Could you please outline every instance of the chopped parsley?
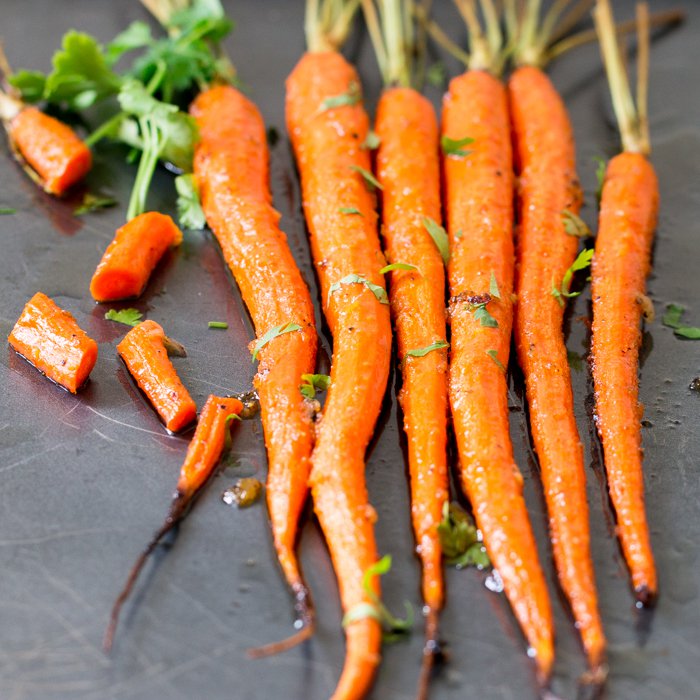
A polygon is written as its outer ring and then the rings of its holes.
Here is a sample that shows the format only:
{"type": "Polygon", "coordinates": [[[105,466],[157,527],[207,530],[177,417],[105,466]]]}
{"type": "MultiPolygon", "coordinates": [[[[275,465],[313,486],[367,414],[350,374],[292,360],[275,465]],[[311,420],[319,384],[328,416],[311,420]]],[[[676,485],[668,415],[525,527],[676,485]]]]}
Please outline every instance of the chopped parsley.
{"type": "Polygon", "coordinates": [[[569,235],[584,239],[592,236],[592,232],[584,221],[577,215],[568,209],[564,209],[561,213],[563,225],[566,233],[569,235]]]}
{"type": "Polygon", "coordinates": [[[360,210],[354,207],[341,207],[338,209],[339,213],[350,215],[355,215],[364,216],[360,210]]]}
{"type": "Polygon", "coordinates": [[[328,294],[328,303],[330,303],[330,298],[334,292],[344,285],[355,284],[363,284],[369,289],[382,304],[389,304],[388,296],[384,288],[371,282],[358,274],[352,273],[343,278],[339,281],[331,285],[328,294]]]}
{"type": "Polygon", "coordinates": [[[489,293],[492,298],[501,299],[500,291],[498,285],[495,275],[496,274],[491,270],[489,289],[489,293]]]}
{"type": "Polygon", "coordinates": [[[317,391],[324,391],[328,389],[330,385],[330,376],[323,374],[303,374],[301,378],[303,383],[299,386],[302,395],[312,400],[315,396],[317,391]]]}
{"type": "Polygon", "coordinates": [[[700,328],[686,325],[682,323],[682,317],[685,311],[685,307],[675,304],[668,304],[662,320],[664,325],[673,329],[676,336],[687,339],[694,340],[700,339],[700,328]]]}
{"type": "Polygon", "coordinates": [[[117,205],[117,200],[111,197],[105,197],[94,195],[90,193],[86,193],[83,198],[82,203],[74,209],[73,214],[76,216],[80,216],[93,211],[111,207],[117,205]]]}
{"type": "Polygon", "coordinates": [[[357,104],[362,101],[362,96],[359,84],[355,81],[353,81],[349,84],[347,92],[334,96],[329,97],[323,100],[321,107],[321,111],[325,111],[331,109],[346,106],[351,106],[357,104]]]}
{"type": "Polygon", "coordinates": [[[279,336],[291,332],[301,330],[301,326],[291,321],[290,321],[274,327],[267,331],[255,344],[252,354],[252,360],[255,361],[258,357],[259,351],[274,339],[279,336]]]}
{"type": "Polygon", "coordinates": [[[423,217],[422,222],[426,230],[432,238],[440,253],[444,263],[446,266],[450,260],[449,241],[446,230],[430,217],[423,217]]]}
{"type": "Polygon", "coordinates": [[[471,517],[456,503],[449,503],[445,501],[443,508],[443,518],[437,528],[440,544],[447,563],[461,569],[470,566],[474,566],[481,570],[489,567],[491,563],[483,544],[478,531],[471,517]]]}
{"type": "Polygon", "coordinates": [[[397,263],[392,263],[384,267],[380,270],[380,274],[385,274],[391,271],[398,270],[411,271],[415,271],[419,269],[415,266],[410,264],[399,262],[395,262],[397,263]]]}
{"type": "Polygon", "coordinates": [[[228,324],[227,322],[217,321],[209,321],[208,324],[208,328],[213,329],[228,329],[228,324]]]}
{"type": "Polygon", "coordinates": [[[0,215],[11,215],[16,213],[17,211],[15,208],[7,206],[1,205],[0,206],[0,215]]]}
{"type": "Polygon", "coordinates": [[[369,130],[366,138],[361,148],[365,150],[375,150],[381,145],[381,140],[377,133],[371,130],[369,130]]]}
{"type": "Polygon", "coordinates": [[[551,293],[556,299],[562,308],[565,304],[564,299],[579,296],[582,292],[571,292],[570,289],[574,273],[590,267],[594,252],[594,249],[584,249],[579,254],[574,262],[567,270],[560,285],[559,289],[553,281],[551,293]]]}
{"type": "Polygon", "coordinates": [[[351,165],[350,169],[360,174],[364,180],[368,188],[371,191],[376,188],[376,189],[383,190],[383,186],[379,182],[374,176],[373,174],[366,169],[360,166],[356,165],[351,165]]]}
{"type": "Polygon", "coordinates": [[[406,351],[405,356],[418,357],[422,357],[433,351],[449,347],[449,343],[445,341],[440,340],[427,346],[426,347],[408,350],[406,351]]]}
{"type": "Polygon", "coordinates": [[[105,319],[113,321],[130,326],[136,326],[141,322],[143,315],[140,311],[134,308],[129,308],[121,310],[111,309],[106,312],[104,316],[105,319]]]}
{"type": "Polygon", "coordinates": [[[497,328],[499,324],[498,322],[487,309],[487,305],[490,301],[490,297],[488,300],[480,303],[469,305],[469,310],[474,313],[474,318],[479,321],[482,327],[497,328]]]}
{"type": "Polygon", "coordinates": [[[472,151],[463,149],[465,148],[463,147],[474,143],[474,138],[467,137],[460,139],[453,139],[446,136],[441,136],[441,147],[444,155],[462,157],[466,156],[472,153],[472,151]]]}
{"type": "Polygon", "coordinates": [[[489,355],[494,362],[504,373],[506,369],[498,357],[498,352],[494,349],[486,350],[486,354],[489,355]]]}

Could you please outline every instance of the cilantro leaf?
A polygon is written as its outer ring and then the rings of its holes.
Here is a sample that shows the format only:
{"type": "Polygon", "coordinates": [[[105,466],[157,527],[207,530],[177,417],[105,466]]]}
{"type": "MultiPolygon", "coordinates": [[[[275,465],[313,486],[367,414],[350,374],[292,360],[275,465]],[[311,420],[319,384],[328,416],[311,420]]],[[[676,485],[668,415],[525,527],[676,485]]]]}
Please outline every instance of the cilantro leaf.
{"type": "Polygon", "coordinates": [[[564,209],[561,214],[565,232],[569,235],[584,239],[592,236],[592,232],[584,221],[577,215],[568,209],[564,209]]]}
{"type": "Polygon", "coordinates": [[[360,174],[364,180],[369,190],[371,191],[376,188],[376,189],[383,190],[383,187],[370,171],[360,166],[355,165],[351,165],[350,169],[360,174]]]}
{"type": "Polygon", "coordinates": [[[430,217],[423,217],[422,221],[423,225],[433,240],[438,249],[443,259],[445,265],[447,265],[450,259],[449,244],[449,240],[445,229],[430,217]]]}
{"type": "Polygon", "coordinates": [[[323,111],[344,106],[351,106],[357,104],[362,101],[362,96],[359,84],[355,81],[353,81],[348,85],[348,90],[344,93],[324,99],[321,105],[321,111],[323,111]]]}
{"type": "Polygon", "coordinates": [[[338,209],[339,213],[350,215],[355,215],[364,216],[360,210],[354,207],[341,207],[338,209]]]}
{"type": "Polygon", "coordinates": [[[506,369],[503,364],[498,357],[498,352],[494,349],[490,349],[486,351],[487,356],[488,354],[494,362],[504,373],[506,369]]]}
{"type": "Polygon", "coordinates": [[[110,65],[115,64],[124,53],[140,48],[148,46],[153,42],[153,39],[149,25],[142,21],[134,21],[123,31],[107,44],[104,52],[106,61],[110,65]]]}
{"type": "Polygon", "coordinates": [[[449,347],[449,343],[441,340],[436,342],[422,348],[412,349],[406,351],[404,356],[422,357],[433,351],[449,347]]]}
{"type": "Polygon", "coordinates": [[[328,294],[328,303],[330,303],[330,299],[333,293],[339,289],[344,285],[359,283],[365,285],[375,296],[382,304],[389,304],[388,296],[384,288],[371,282],[367,279],[357,274],[351,273],[337,282],[333,283],[330,288],[328,294]]]}
{"type": "Polygon", "coordinates": [[[125,325],[136,326],[141,322],[143,315],[140,311],[134,308],[129,308],[120,310],[111,309],[106,312],[104,316],[105,319],[114,321],[125,325]]]}
{"type": "Polygon", "coordinates": [[[381,145],[381,140],[377,133],[369,129],[366,138],[361,147],[362,149],[367,150],[375,150],[381,145]]]}
{"type": "Polygon", "coordinates": [[[495,275],[495,274],[492,270],[491,272],[489,289],[489,293],[492,298],[501,299],[501,295],[495,275]]]}
{"type": "Polygon", "coordinates": [[[206,219],[200,203],[199,193],[196,181],[193,174],[189,173],[175,177],[175,186],[177,193],[177,205],[179,222],[182,227],[195,230],[200,230],[204,228],[206,224],[206,219]]]}
{"type": "Polygon", "coordinates": [[[474,138],[467,137],[460,139],[453,139],[446,136],[441,136],[441,147],[444,155],[462,157],[466,156],[472,153],[472,151],[466,150],[462,147],[474,143],[474,138]]]}
{"type": "Polygon", "coordinates": [[[558,287],[553,281],[551,293],[557,300],[559,304],[563,307],[565,303],[564,298],[572,298],[580,295],[582,292],[571,292],[570,289],[574,273],[590,267],[594,253],[594,249],[583,249],[579,254],[574,262],[566,271],[560,287],[558,287]]]}
{"type": "Polygon", "coordinates": [[[445,501],[443,508],[443,518],[437,528],[438,535],[441,547],[446,559],[446,563],[461,568],[468,566],[475,566],[481,570],[487,568],[491,565],[490,560],[481,540],[477,529],[468,513],[463,510],[457,503],[449,503],[445,501]]]}
{"type": "Polygon", "coordinates": [[[112,197],[105,197],[92,194],[88,192],[84,196],[80,205],[74,209],[73,214],[77,217],[96,210],[113,207],[118,204],[117,200],[112,197]]]}
{"type": "Polygon", "coordinates": [[[681,321],[685,308],[675,304],[668,304],[662,322],[666,326],[674,329],[674,334],[678,337],[692,340],[696,340],[700,339],[700,328],[686,325],[681,321]]]}
{"type": "Polygon", "coordinates": [[[291,332],[301,330],[301,326],[293,322],[290,321],[274,327],[267,331],[257,342],[254,347],[252,355],[252,360],[255,361],[258,357],[260,350],[278,336],[291,332]]]}
{"type": "Polygon", "coordinates": [[[303,383],[299,386],[302,395],[313,400],[317,391],[326,391],[330,385],[330,376],[323,374],[302,374],[302,379],[303,383]]]}
{"type": "Polygon", "coordinates": [[[385,274],[391,271],[398,270],[411,271],[415,271],[419,269],[415,266],[410,264],[400,262],[396,262],[387,265],[380,270],[380,274],[385,274]]]}

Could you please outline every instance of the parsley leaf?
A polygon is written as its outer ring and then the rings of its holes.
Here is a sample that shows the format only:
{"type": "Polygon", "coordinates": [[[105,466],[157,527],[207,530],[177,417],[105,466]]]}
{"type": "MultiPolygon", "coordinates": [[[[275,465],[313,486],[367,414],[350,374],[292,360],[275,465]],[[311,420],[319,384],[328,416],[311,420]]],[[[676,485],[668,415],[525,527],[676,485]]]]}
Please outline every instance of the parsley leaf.
{"type": "Polygon", "coordinates": [[[323,374],[302,374],[303,383],[299,386],[302,395],[313,400],[317,391],[326,391],[330,385],[330,376],[323,374]]]}
{"type": "Polygon", "coordinates": [[[363,178],[369,190],[371,191],[375,188],[383,191],[383,187],[371,172],[360,166],[355,165],[351,165],[350,168],[352,170],[359,173],[363,178]]]}
{"type": "Polygon", "coordinates": [[[592,236],[592,232],[584,221],[579,216],[567,209],[564,209],[561,214],[565,232],[569,235],[584,239],[592,236]]]}
{"type": "Polygon", "coordinates": [[[73,214],[76,216],[80,216],[93,211],[106,208],[112,207],[118,204],[117,200],[111,197],[104,197],[87,193],[86,192],[80,205],[74,209],[73,214]]]}
{"type": "Polygon", "coordinates": [[[267,331],[256,343],[252,355],[252,361],[256,360],[261,349],[269,343],[275,338],[281,335],[291,332],[301,330],[301,326],[293,322],[289,321],[289,322],[276,326],[267,331]]]}
{"type": "Polygon", "coordinates": [[[678,337],[692,340],[696,340],[700,339],[700,328],[686,325],[681,321],[685,308],[675,304],[668,304],[662,322],[665,326],[674,329],[674,334],[678,337]]]}
{"type": "Polygon", "coordinates": [[[462,157],[466,156],[472,153],[472,151],[463,149],[464,146],[474,143],[474,138],[467,137],[460,139],[453,139],[446,136],[441,136],[441,147],[444,155],[462,157]]]}
{"type": "Polygon", "coordinates": [[[604,158],[594,155],[593,160],[596,164],[596,172],[597,186],[595,194],[598,203],[600,204],[605,178],[607,167],[607,163],[604,158]]]}
{"type": "Polygon", "coordinates": [[[431,86],[440,88],[444,86],[447,80],[447,70],[444,64],[440,60],[431,65],[426,72],[426,80],[431,86]]]}
{"type": "Polygon", "coordinates": [[[358,274],[352,273],[343,278],[337,282],[331,285],[328,294],[328,303],[330,303],[330,298],[334,292],[338,290],[341,286],[351,284],[364,284],[375,296],[382,304],[390,304],[385,290],[380,286],[375,284],[358,274]]]}
{"type": "Polygon", "coordinates": [[[339,213],[350,215],[355,215],[364,216],[360,210],[354,207],[341,207],[338,209],[339,213]]]}
{"type": "Polygon", "coordinates": [[[351,106],[357,104],[362,101],[362,96],[359,84],[355,81],[353,81],[349,84],[347,92],[334,96],[329,97],[323,100],[321,107],[321,111],[325,111],[331,109],[344,106],[351,106]]]}
{"type": "Polygon", "coordinates": [[[481,570],[489,567],[491,563],[481,540],[477,529],[468,513],[463,510],[457,503],[449,503],[445,501],[443,508],[443,518],[437,528],[440,544],[448,565],[453,565],[460,569],[469,566],[474,566],[481,570]]]}
{"type": "Polygon", "coordinates": [[[136,326],[141,322],[143,315],[140,311],[134,308],[128,308],[120,310],[111,309],[106,312],[104,316],[105,319],[131,326],[136,326]]]}
{"type": "Polygon", "coordinates": [[[177,206],[179,222],[182,227],[187,229],[200,230],[204,228],[206,224],[206,219],[200,203],[199,193],[196,181],[193,174],[190,173],[177,176],[175,179],[175,186],[177,193],[177,206]]]}
{"type": "Polygon", "coordinates": [[[117,62],[124,53],[140,48],[148,46],[153,42],[153,39],[149,25],[145,22],[141,21],[134,21],[123,31],[107,44],[104,54],[106,61],[110,66],[117,62]]]}
{"type": "Polygon", "coordinates": [[[574,273],[590,267],[594,252],[594,249],[584,249],[579,254],[573,264],[567,269],[559,289],[553,281],[551,293],[557,300],[559,304],[563,307],[565,303],[564,298],[572,298],[580,295],[582,292],[571,292],[570,289],[574,273]]]}
{"type": "Polygon", "coordinates": [[[489,289],[489,293],[492,298],[501,299],[500,291],[498,285],[495,274],[492,270],[491,272],[489,289]]]}
{"type": "Polygon", "coordinates": [[[427,217],[423,217],[422,222],[426,230],[432,238],[442,257],[445,265],[447,265],[450,259],[449,244],[449,240],[446,232],[444,228],[431,218],[427,217]]]}
{"type": "Polygon", "coordinates": [[[354,606],[344,615],[341,626],[346,627],[356,621],[370,617],[380,622],[385,631],[383,637],[386,642],[395,641],[409,633],[414,621],[412,606],[407,602],[405,603],[407,615],[406,619],[397,618],[388,610],[374,590],[372,583],[373,578],[387,573],[391,568],[392,560],[391,555],[386,555],[367,569],[363,576],[362,585],[369,602],[360,603],[354,606]]]}
{"type": "Polygon", "coordinates": [[[504,373],[506,369],[498,357],[498,352],[494,349],[486,350],[486,354],[489,355],[494,362],[504,373]]]}
{"type": "Polygon", "coordinates": [[[449,347],[449,343],[441,340],[422,348],[408,350],[405,352],[405,356],[422,357],[435,350],[441,349],[449,347]]]}
{"type": "Polygon", "coordinates": [[[228,324],[227,322],[215,321],[209,321],[208,324],[208,328],[213,329],[228,329],[228,324]]]}
{"type": "Polygon", "coordinates": [[[411,271],[415,271],[419,269],[415,266],[410,264],[400,262],[396,262],[387,265],[380,270],[380,274],[385,274],[391,271],[398,270],[411,271]]]}
{"type": "Polygon", "coordinates": [[[474,318],[479,321],[481,326],[484,327],[497,328],[499,324],[486,307],[490,300],[486,301],[476,304],[471,304],[469,308],[474,314],[474,318]]]}
{"type": "Polygon", "coordinates": [[[368,132],[365,140],[361,147],[362,149],[367,150],[375,150],[381,145],[381,140],[377,133],[371,130],[368,132]]]}

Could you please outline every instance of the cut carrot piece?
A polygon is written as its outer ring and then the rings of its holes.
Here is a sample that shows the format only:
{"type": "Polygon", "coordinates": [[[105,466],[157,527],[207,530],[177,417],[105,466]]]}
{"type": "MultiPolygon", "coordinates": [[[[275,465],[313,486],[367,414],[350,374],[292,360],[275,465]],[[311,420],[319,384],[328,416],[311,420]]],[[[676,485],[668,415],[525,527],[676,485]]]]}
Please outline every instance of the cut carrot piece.
{"type": "Polygon", "coordinates": [[[196,405],[179,378],[168,356],[166,346],[166,337],[162,327],[156,322],[147,320],[130,330],[117,347],[118,352],[140,388],[146,395],[160,416],[168,430],[178,432],[191,423],[196,418],[196,405]]]}
{"type": "Polygon", "coordinates": [[[164,536],[169,532],[186,516],[195,497],[210,477],[218,463],[224,450],[232,416],[239,416],[243,408],[242,402],[236,398],[210,395],[202,409],[196,429],[181,469],[176,491],[174,495],[168,515],[163,524],[131,569],[125,585],[114,603],[102,646],[107,652],[111,649],[121,609],[124,603],[128,598],[147,559],[164,536]]]}
{"type": "Polygon", "coordinates": [[[145,287],[154,268],[169,247],[179,245],[182,240],[182,233],[170,216],[156,212],[147,212],[133,218],[117,231],[113,240],[106,250],[91,280],[90,290],[93,297],[97,302],[112,301],[139,296],[145,287]]]}
{"type": "Polygon", "coordinates": [[[61,309],[45,294],[38,292],[28,301],[8,338],[9,343],[15,350],[49,378],[74,394],[86,381],[96,362],[98,351],[97,344],[80,328],[72,315],[68,312],[61,309]]]}
{"type": "Polygon", "coordinates": [[[79,138],[69,126],[33,107],[26,107],[19,112],[12,121],[9,129],[10,137],[25,160],[40,177],[47,192],[60,196],[74,184],[83,179],[92,166],[92,156],[90,150],[79,138]]]}

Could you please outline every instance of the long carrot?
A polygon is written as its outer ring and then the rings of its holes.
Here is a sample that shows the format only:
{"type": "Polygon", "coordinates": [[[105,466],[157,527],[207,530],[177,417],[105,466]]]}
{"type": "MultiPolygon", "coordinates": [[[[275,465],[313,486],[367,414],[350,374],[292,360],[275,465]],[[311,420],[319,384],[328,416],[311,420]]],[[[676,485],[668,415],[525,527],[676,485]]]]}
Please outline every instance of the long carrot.
{"type": "Polygon", "coordinates": [[[100,302],[117,300],[139,296],[143,291],[155,267],[169,247],[179,245],[182,241],[182,233],[170,216],[155,212],[146,212],[133,218],[117,230],[114,238],[107,248],[95,271],[90,284],[90,291],[94,299],[100,302]]]}
{"type": "Polygon", "coordinates": [[[608,162],[602,193],[592,276],[593,324],[591,352],[596,404],[596,423],[603,447],[610,494],[617,516],[617,531],[630,572],[636,597],[643,605],[652,602],[657,593],[657,578],[644,506],[640,420],[642,408],[638,401],[638,358],[641,339],[640,324],[644,306],[645,279],[650,269],[651,250],[657,216],[659,195],[656,175],[648,157],[650,150],[646,112],[646,90],[648,74],[648,12],[646,4],[637,6],[639,24],[637,109],[633,100],[615,36],[612,14],[608,0],[599,0],[594,13],[622,140],[623,152],[608,162]]]}
{"type": "MultiPolygon", "coordinates": [[[[357,2],[319,4],[312,0],[307,5],[307,50],[287,79],[286,113],[288,126],[301,178],[305,214],[311,238],[312,251],[321,286],[323,308],[334,341],[330,386],[312,455],[310,483],[316,512],[329,547],[340,589],[341,603],[346,613],[374,603],[363,584],[364,574],[377,560],[373,526],[376,516],[368,501],[365,482],[365,452],[381,407],[389,371],[391,336],[389,308],[381,272],[384,262],[377,232],[369,151],[362,148],[368,132],[368,117],[361,104],[359,77],[353,67],[337,52],[357,2]],[[329,21],[324,27],[318,13],[329,21]]],[[[346,625],[346,657],[343,672],[333,696],[334,700],[360,698],[367,692],[380,658],[381,629],[378,620],[371,616],[357,617],[346,625]]],[[[376,597],[379,591],[378,578],[372,575],[369,582],[376,597]]]]}
{"type": "Polygon", "coordinates": [[[377,179],[382,185],[382,233],[387,261],[398,268],[391,271],[390,302],[396,328],[398,355],[402,362],[403,386],[399,395],[407,435],[413,529],[423,569],[422,586],[426,620],[424,658],[420,697],[426,697],[429,672],[437,646],[438,614],[444,604],[444,585],[438,528],[448,493],[446,445],[447,401],[447,367],[444,263],[437,246],[426,228],[426,219],[439,224],[441,218],[440,191],[439,134],[435,112],[430,102],[411,86],[412,68],[409,56],[414,43],[411,19],[402,14],[410,9],[396,0],[379,0],[377,10],[370,0],[362,2],[366,20],[374,41],[379,64],[386,87],[378,103],[375,128],[379,141],[376,162],[377,179]]]}
{"type": "Polygon", "coordinates": [[[470,501],[489,556],[502,577],[505,591],[535,657],[540,680],[544,685],[550,676],[554,656],[551,606],[522,492],[523,479],[514,460],[509,431],[506,372],[509,357],[513,310],[512,296],[514,271],[513,228],[513,182],[508,101],[505,85],[500,80],[504,51],[495,13],[490,2],[481,3],[488,29],[486,38],[479,23],[475,1],[457,1],[458,8],[468,24],[472,54],[463,56],[469,70],[452,80],[443,101],[442,138],[447,221],[450,244],[449,264],[451,343],[449,394],[460,459],[460,480],[470,501]]]}
{"type": "Polygon", "coordinates": [[[201,412],[196,430],[187,452],[168,514],[163,524],[134,564],[122,590],[114,603],[102,646],[107,652],[111,649],[121,609],[130,594],[147,559],[165,535],[178,525],[188,512],[193,500],[212,474],[221,457],[230,427],[231,417],[240,415],[244,407],[239,399],[231,397],[221,397],[210,395],[201,412]]]}
{"type": "MultiPolygon", "coordinates": [[[[547,41],[546,30],[538,31],[539,2],[534,0],[527,5],[514,55],[517,67],[508,84],[516,164],[519,181],[517,202],[519,219],[517,246],[515,337],[518,358],[524,373],[533,439],[541,469],[555,563],[563,590],[569,602],[593,673],[599,681],[604,673],[605,639],[598,610],[595,582],[590,552],[590,538],[582,446],[575,421],[570,373],[562,330],[564,303],[551,290],[559,287],[577,255],[578,238],[567,233],[566,221],[579,213],[583,195],[576,175],[573,131],[563,101],[541,68],[547,41]]],[[[541,25],[548,28],[554,23],[550,13],[541,25]]],[[[567,3],[559,3],[551,12],[560,12],[567,3]]]]}
{"type": "Polygon", "coordinates": [[[178,432],[188,426],[196,417],[196,405],[179,378],[169,358],[166,345],[168,341],[163,329],[157,322],[147,320],[130,330],[117,346],[117,351],[140,388],[146,395],[160,416],[169,431],[178,432]]]}
{"type": "Polygon", "coordinates": [[[51,380],[62,386],[72,393],[76,393],[85,383],[96,362],[98,351],[97,344],[80,328],[72,315],[68,312],[61,309],[45,294],[38,292],[28,301],[8,338],[11,347],[51,380]]]}

